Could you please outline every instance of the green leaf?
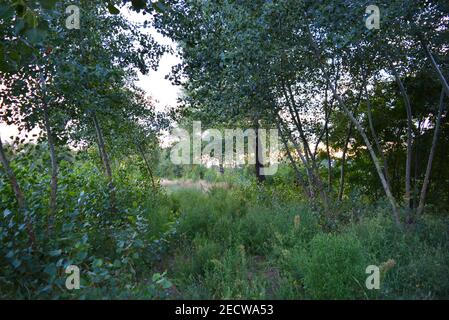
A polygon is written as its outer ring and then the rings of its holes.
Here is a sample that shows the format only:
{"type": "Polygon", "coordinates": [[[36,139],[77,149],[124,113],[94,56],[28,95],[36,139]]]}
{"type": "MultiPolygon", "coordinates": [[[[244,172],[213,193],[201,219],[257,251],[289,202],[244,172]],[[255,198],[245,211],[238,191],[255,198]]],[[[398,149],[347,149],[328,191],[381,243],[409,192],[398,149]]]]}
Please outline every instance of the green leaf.
{"type": "Polygon", "coordinates": [[[14,33],[17,35],[23,30],[25,26],[25,22],[21,19],[18,19],[15,24],[14,29],[14,33]]]}
{"type": "Polygon", "coordinates": [[[101,259],[95,259],[93,265],[95,267],[101,267],[103,264],[103,260],[101,259]]]}
{"type": "Polygon", "coordinates": [[[113,5],[114,4],[109,3],[108,5],[108,9],[110,13],[115,15],[120,13],[120,10],[113,5]]]}
{"type": "Polygon", "coordinates": [[[77,259],[79,259],[81,261],[85,259],[87,257],[88,253],[86,251],[82,251],[77,254],[77,259]]]}
{"type": "Polygon", "coordinates": [[[56,265],[54,263],[50,263],[52,264],[49,264],[45,267],[44,272],[51,276],[52,277],[56,276],[57,270],[56,265]]]}
{"type": "Polygon", "coordinates": [[[14,252],[15,251],[11,250],[6,254],[6,258],[10,259],[11,258],[14,256],[14,252]]]}
{"type": "Polygon", "coordinates": [[[16,11],[18,17],[23,17],[27,10],[27,8],[25,4],[21,1],[19,1],[16,5],[15,7],[16,11]]]}
{"type": "Polygon", "coordinates": [[[44,39],[46,35],[45,32],[42,31],[35,28],[33,28],[31,29],[26,31],[25,34],[26,38],[33,44],[37,44],[41,43],[44,39]]]}
{"type": "Polygon", "coordinates": [[[6,4],[1,4],[0,7],[0,19],[5,20],[5,21],[10,19],[13,17],[14,13],[14,11],[12,7],[6,4]]]}
{"type": "Polygon", "coordinates": [[[57,256],[61,255],[62,251],[61,249],[56,249],[58,250],[53,250],[49,252],[49,255],[55,257],[53,256],[57,256]]]}
{"type": "Polygon", "coordinates": [[[5,209],[3,213],[3,215],[5,218],[9,216],[11,213],[12,212],[8,209],[5,209]]]}
{"type": "Polygon", "coordinates": [[[160,1],[153,3],[153,8],[157,11],[161,13],[165,12],[167,9],[167,7],[160,1]]]}
{"type": "Polygon", "coordinates": [[[131,0],[132,5],[134,9],[139,10],[144,9],[146,6],[146,1],[144,0],[131,0]]]}
{"type": "Polygon", "coordinates": [[[40,1],[42,7],[45,9],[52,9],[55,5],[57,1],[58,0],[39,0],[39,3],[40,1]]]}
{"type": "Polygon", "coordinates": [[[20,260],[16,259],[14,259],[12,263],[13,267],[17,269],[21,264],[22,262],[20,260]]]}

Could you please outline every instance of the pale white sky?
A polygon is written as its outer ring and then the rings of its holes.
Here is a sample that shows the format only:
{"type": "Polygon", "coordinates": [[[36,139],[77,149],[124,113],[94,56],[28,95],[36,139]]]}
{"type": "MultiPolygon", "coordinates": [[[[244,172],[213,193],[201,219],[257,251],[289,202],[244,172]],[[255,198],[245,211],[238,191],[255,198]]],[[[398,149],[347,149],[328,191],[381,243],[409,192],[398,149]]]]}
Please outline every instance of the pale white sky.
{"type": "MultiPolygon", "coordinates": [[[[165,79],[165,76],[170,73],[172,67],[180,62],[180,59],[173,55],[166,53],[161,59],[158,70],[149,72],[149,74],[145,75],[139,74],[138,86],[147,92],[148,96],[150,96],[155,100],[156,110],[161,111],[165,110],[168,108],[175,107],[177,103],[177,99],[180,92],[180,88],[172,85],[170,81],[165,79]]],[[[0,138],[5,142],[11,142],[10,136],[15,136],[18,132],[16,126],[7,126],[6,124],[0,123],[0,138]]],[[[151,34],[155,39],[158,42],[165,45],[169,45],[175,48],[175,45],[171,39],[164,37],[153,28],[142,28],[142,32],[151,34]]],[[[131,21],[141,23],[145,20],[145,16],[122,8],[121,13],[131,21]]]]}
{"type": "MultiPolygon", "coordinates": [[[[176,106],[178,96],[180,93],[180,88],[172,85],[170,81],[165,79],[165,76],[169,74],[173,66],[181,62],[179,58],[171,54],[166,53],[160,61],[158,70],[154,71],[150,71],[148,75],[139,75],[138,85],[148,93],[156,102],[156,110],[161,111],[165,110],[166,107],[172,107],[176,106]]],[[[175,49],[175,43],[170,39],[161,35],[153,28],[142,28],[142,32],[152,35],[157,42],[164,45],[168,45],[175,49]]],[[[131,11],[123,7],[120,12],[131,21],[138,23],[143,23],[148,16],[144,16],[140,14],[131,11]]]]}

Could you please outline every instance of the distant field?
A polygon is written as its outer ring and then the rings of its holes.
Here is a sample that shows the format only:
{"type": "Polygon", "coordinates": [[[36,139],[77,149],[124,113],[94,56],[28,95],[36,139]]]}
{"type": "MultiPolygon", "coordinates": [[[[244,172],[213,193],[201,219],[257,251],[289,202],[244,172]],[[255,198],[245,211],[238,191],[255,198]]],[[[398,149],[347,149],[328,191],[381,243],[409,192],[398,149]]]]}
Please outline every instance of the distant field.
{"type": "Polygon", "coordinates": [[[209,191],[211,188],[215,187],[227,189],[231,188],[230,184],[223,182],[212,183],[204,180],[199,180],[195,181],[191,180],[177,180],[161,179],[160,182],[161,186],[166,188],[168,192],[172,193],[173,192],[183,189],[194,189],[201,190],[205,192],[209,191]]]}

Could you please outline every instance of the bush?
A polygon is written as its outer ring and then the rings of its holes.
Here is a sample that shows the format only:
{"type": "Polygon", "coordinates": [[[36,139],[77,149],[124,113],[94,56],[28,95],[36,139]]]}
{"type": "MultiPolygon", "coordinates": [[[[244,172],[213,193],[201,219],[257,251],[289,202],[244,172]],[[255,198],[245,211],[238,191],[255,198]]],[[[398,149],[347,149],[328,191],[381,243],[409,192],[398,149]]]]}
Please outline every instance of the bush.
{"type": "Polygon", "coordinates": [[[304,286],[307,296],[314,299],[348,299],[365,298],[365,292],[364,286],[365,280],[365,270],[368,265],[364,249],[361,243],[354,234],[350,233],[344,234],[319,234],[313,238],[307,251],[301,250],[299,253],[302,261],[298,267],[302,269],[304,286]]]}

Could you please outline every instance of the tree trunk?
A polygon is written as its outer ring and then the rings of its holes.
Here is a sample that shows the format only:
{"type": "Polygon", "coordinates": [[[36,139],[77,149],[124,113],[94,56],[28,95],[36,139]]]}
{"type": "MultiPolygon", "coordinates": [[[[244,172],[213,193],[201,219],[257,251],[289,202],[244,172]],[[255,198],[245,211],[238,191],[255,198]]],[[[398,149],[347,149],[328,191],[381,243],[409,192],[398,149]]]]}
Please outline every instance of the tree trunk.
{"type": "Polygon", "coordinates": [[[339,188],[338,199],[341,203],[342,199],[344,190],[345,175],[346,155],[348,150],[350,138],[352,133],[353,128],[353,124],[351,122],[348,126],[348,130],[343,151],[341,168],[340,175],[340,181],[339,188]]]}
{"type": "Polygon", "coordinates": [[[299,170],[295,160],[294,160],[289,148],[288,143],[288,142],[280,127],[279,122],[276,122],[277,127],[281,137],[281,139],[286,149],[287,155],[291,164],[296,175],[296,179],[306,195],[308,199],[309,198],[312,197],[308,189],[307,191],[307,186],[299,170]]]}
{"type": "Polygon", "coordinates": [[[105,147],[103,135],[102,131],[97,118],[95,112],[92,112],[92,117],[96,133],[98,145],[100,151],[100,155],[102,159],[105,171],[106,176],[109,182],[108,184],[110,196],[110,205],[112,214],[117,212],[116,206],[115,195],[115,188],[112,175],[112,172],[107,152],[105,147]]]}
{"type": "MultiPolygon", "coordinates": [[[[311,152],[310,147],[304,132],[297,108],[290,86],[287,86],[289,94],[289,97],[287,94],[285,88],[283,88],[284,95],[286,100],[289,111],[294,123],[297,128],[304,147],[304,153],[307,164],[311,163],[311,169],[313,180],[319,188],[320,192],[324,192],[323,185],[319,175],[319,168],[317,167],[314,155],[311,152]],[[288,100],[290,95],[290,101],[288,100]]],[[[296,144],[295,140],[291,139],[294,144],[296,144]]],[[[323,197],[327,199],[328,196],[323,197]]],[[[325,201],[327,204],[327,200],[325,201]]]]}
{"type": "Polygon", "coordinates": [[[27,211],[25,198],[22,191],[20,187],[16,176],[10,165],[9,161],[6,156],[1,139],[0,140],[0,161],[9,180],[15,196],[18,205],[19,211],[23,214],[23,218],[26,226],[30,244],[34,249],[35,245],[35,236],[34,231],[28,216],[27,215],[27,211]]]}
{"type": "Polygon", "coordinates": [[[421,118],[418,122],[418,134],[415,139],[414,148],[415,146],[414,159],[414,169],[413,186],[414,188],[413,195],[412,207],[415,213],[418,207],[418,203],[419,199],[418,200],[419,189],[418,182],[419,172],[418,167],[419,169],[419,147],[421,132],[421,118]]]}
{"type": "Polygon", "coordinates": [[[426,171],[423,184],[420,195],[419,206],[418,204],[417,214],[419,215],[423,213],[425,202],[426,195],[431,173],[432,165],[436,149],[440,126],[444,103],[444,98],[445,94],[444,89],[442,89],[439,106],[438,113],[435,125],[434,133],[431,147],[427,164],[426,171]]]}
{"type": "MultiPolygon", "coordinates": [[[[380,179],[386,195],[390,202],[392,209],[392,215],[395,222],[398,227],[402,226],[401,225],[398,214],[396,202],[394,198],[389,185],[385,178],[377,157],[369,140],[363,128],[358,120],[354,116],[350,111],[340,96],[337,92],[335,87],[331,84],[330,78],[325,69],[321,66],[321,70],[325,76],[331,90],[335,98],[346,114],[350,119],[362,137],[371,156],[380,179]]],[[[309,38],[313,47],[316,57],[319,63],[323,64],[320,51],[309,29],[308,31],[307,29],[309,38]]]]}
{"type": "MultiPolygon", "coordinates": [[[[348,130],[343,151],[342,159],[342,163],[340,171],[340,179],[338,196],[338,200],[341,202],[343,196],[346,170],[345,165],[346,167],[346,157],[349,146],[350,137],[351,137],[353,130],[353,124],[351,121],[348,125],[348,130]]],[[[362,85],[358,95],[356,103],[354,107],[353,112],[356,112],[359,108],[362,96],[363,90],[366,86],[365,85],[366,81],[366,77],[364,76],[362,83],[362,85]]]]}
{"type": "Polygon", "coordinates": [[[137,147],[146,165],[146,167],[148,171],[151,181],[154,192],[155,191],[157,190],[153,174],[151,167],[147,158],[141,145],[137,144],[137,147]]]}
{"type": "Polygon", "coordinates": [[[304,146],[305,155],[307,160],[311,162],[312,156],[312,155],[309,144],[304,132],[301,120],[299,114],[290,85],[287,85],[288,95],[286,90],[284,86],[283,87],[284,94],[291,117],[297,128],[304,146]]]}
{"type": "Polygon", "coordinates": [[[58,178],[58,165],[54,142],[51,128],[49,120],[48,111],[46,106],[44,106],[43,115],[44,113],[44,122],[50,154],[51,164],[52,169],[51,178],[50,206],[50,210],[48,220],[48,225],[47,227],[49,231],[52,229],[53,221],[56,213],[57,207],[57,200],[58,178]]]}
{"type": "Polygon", "coordinates": [[[361,135],[368,149],[373,161],[382,184],[387,197],[389,200],[392,207],[392,212],[394,220],[396,225],[400,226],[399,216],[398,215],[396,202],[391,192],[389,184],[385,178],[381,167],[379,161],[367,136],[363,128],[359,122],[352,114],[348,109],[341,98],[337,93],[335,88],[331,87],[332,90],[337,100],[342,107],[361,135]]]}
{"type": "Polygon", "coordinates": [[[407,218],[410,219],[411,209],[411,173],[412,151],[412,114],[410,100],[405,88],[394,66],[390,60],[391,67],[399,87],[404,100],[407,116],[407,145],[406,166],[405,189],[405,193],[404,197],[407,215],[407,218]]]}
{"type": "Polygon", "coordinates": [[[327,212],[329,203],[327,195],[325,192],[323,184],[319,176],[316,175],[310,166],[310,164],[305,157],[301,151],[300,147],[292,136],[291,133],[285,125],[278,113],[278,120],[284,129],[288,136],[288,137],[292,142],[298,155],[305,166],[308,177],[311,195],[314,198],[314,188],[316,187],[320,195],[327,212]]]}
{"type": "Polygon", "coordinates": [[[328,160],[328,192],[331,193],[332,189],[332,164],[330,152],[329,139],[329,129],[328,122],[330,121],[326,120],[330,117],[330,110],[328,110],[327,101],[327,89],[326,91],[326,102],[325,115],[326,119],[325,124],[326,149],[328,160]]]}
{"type": "Polygon", "coordinates": [[[55,144],[51,128],[50,121],[48,113],[48,106],[45,75],[43,70],[41,70],[40,75],[40,81],[42,97],[42,108],[45,131],[46,131],[48,145],[49,149],[51,164],[51,171],[50,194],[50,208],[47,223],[47,231],[51,231],[53,223],[54,218],[57,210],[57,201],[58,179],[58,163],[55,148],[55,144]]]}
{"type": "Polygon", "coordinates": [[[428,46],[422,41],[421,42],[422,46],[424,49],[427,56],[430,60],[431,63],[438,75],[440,81],[447,96],[449,97],[449,85],[442,72],[440,68],[436,62],[428,46]]]}
{"type": "Polygon", "coordinates": [[[370,101],[368,93],[366,88],[365,86],[365,90],[367,105],[367,113],[369,125],[372,137],[375,143],[378,152],[383,162],[384,168],[384,174],[386,179],[391,186],[390,177],[389,179],[388,164],[386,158],[379,141],[377,134],[375,130],[373,121],[372,116],[372,110],[370,101]]]}
{"type": "Polygon", "coordinates": [[[260,146],[259,127],[259,122],[257,119],[254,121],[255,131],[255,138],[256,142],[255,151],[255,167],[257,180],[260,184],[266,180],[264,175],[261,174],[261,168],[263,167],[263,163],[261,163],[261,159],[260,158],[261,154],[264,149],[264,148],[260,146]]]}
{"type": "MultiPolygon", "coordinates": [[[[315,144],[314,149],[312,156],[312,159],[316,160],[316,156],[318,151],[318,147],[326,133],[326,129],[328,125],[329,119],[330,121],[329,116],[326,120],[325,118],[325,123],[315,144]]],[[[334,99],[332,99],[330,108],[332,109],[334,99]]]]}

